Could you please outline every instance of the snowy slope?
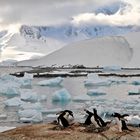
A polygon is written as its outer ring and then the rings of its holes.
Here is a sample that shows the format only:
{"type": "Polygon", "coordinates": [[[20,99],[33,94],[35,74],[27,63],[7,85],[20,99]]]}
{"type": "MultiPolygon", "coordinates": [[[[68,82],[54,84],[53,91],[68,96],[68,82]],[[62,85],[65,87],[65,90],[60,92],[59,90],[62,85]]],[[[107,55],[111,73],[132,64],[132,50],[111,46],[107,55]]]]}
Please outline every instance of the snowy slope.
{"type": "Polygon", "coordinates": [[[133,52],[128,43],[126,39],[123,37],[117,36],[119,37],[107,37],[99,38],[88,40],[78,42],[67,46],[53,53],[38,60],[22,61],[24,62],[19,63],[19,65],[26,66],[24,65],[33,66],[45,66],[43,65],[50,66],[56,64],[59,66],[71,64],[72,65],[81,64],[87,66],[95,66],[118,65],[123,66],[131,60],[133,53],[133,52]]]}
{"type": "Polygon", "coordinates": [[[132,60],[128,63],[128,67],[137,67],[138,68],[139,67],[140,69],[140,60],[139,62],[140,58],[140,37],[139,39],[140,35],[140,32],[136,32],[134,33],[130,33],[127,35],[125,35],[125,37],[129,43],[130,45],[133,49],[133,55],[132,60]]]}

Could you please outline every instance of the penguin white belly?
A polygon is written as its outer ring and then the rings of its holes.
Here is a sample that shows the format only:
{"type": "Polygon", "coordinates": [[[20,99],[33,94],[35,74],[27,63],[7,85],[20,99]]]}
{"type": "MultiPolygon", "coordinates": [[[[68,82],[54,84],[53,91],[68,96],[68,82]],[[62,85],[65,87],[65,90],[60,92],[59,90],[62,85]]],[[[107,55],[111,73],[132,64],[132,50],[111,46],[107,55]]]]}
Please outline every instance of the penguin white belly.
{"type": "Polygon", "coordinates": [[[117,117],[116,120],[116,122],[120,133],[121,131],[122,133],[122,124],[121,119],[120,121],[117,117]]]}
{"type": "Polygon", "coordinates": [[[64,127],[63,126],[61,119],[59,121],[60,126],[64,127]]]}
{"type": "Polygon", "coordinates": [[[95,125],[96,128],[99,127],[98,123],[96,122],[94,116],[92,116],[91,119],[92,124],[95,125]]]}

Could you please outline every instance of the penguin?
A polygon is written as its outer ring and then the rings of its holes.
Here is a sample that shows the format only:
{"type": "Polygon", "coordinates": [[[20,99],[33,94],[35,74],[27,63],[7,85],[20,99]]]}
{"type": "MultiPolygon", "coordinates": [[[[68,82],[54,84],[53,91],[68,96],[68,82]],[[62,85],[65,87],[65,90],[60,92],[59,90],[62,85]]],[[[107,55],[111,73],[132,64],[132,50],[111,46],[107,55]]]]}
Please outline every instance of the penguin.
{"type": "Polygon", "coordinates": [[[56,115],[60,114],[59,115],[57,119],[58,123],[60,126],[65,128],[69,126],[70,124],[69,116],[72,116],[70,117],[74,118],[73,113],[73,112],[69,110],[65,110],[63,111],[62,111],[56,114],[56,115]]]}
{"type": "Polygon", "coordinates": [[[126,124],[126,119],[124,117],[130,116],[127,114],[122,115],[120,114],[115,112],[115,113],[110,116],[115,117],[116,121],[119,131],[120,132],[124,131],[125,130],[129,130],[126,124]]]}
{"type": "Polygon", "coordinates": [[[107,126],[108,123],[111,123],[109,122],[104,122],[102,118],[99,116],[98,117],[97,110],[95,109],[93,109],[93,113],[87,110],[85,110],[88,115],[88,117],[86,119],[84,124],[87,125],[93,124],[94,126],[98,128],[99,127],[103,127],[107,126]]]}

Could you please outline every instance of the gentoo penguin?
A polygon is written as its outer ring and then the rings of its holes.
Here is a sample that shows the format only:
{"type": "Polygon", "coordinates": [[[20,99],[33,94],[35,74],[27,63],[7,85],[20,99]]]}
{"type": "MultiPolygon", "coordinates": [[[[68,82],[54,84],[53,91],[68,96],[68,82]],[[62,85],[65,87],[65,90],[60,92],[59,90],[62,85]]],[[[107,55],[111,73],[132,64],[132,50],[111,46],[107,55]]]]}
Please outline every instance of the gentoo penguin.
{"type": "Polygon", "coordinates": [[[111,122],[104,122],[102,118],[99,116],[98,117],[97,110],[95,109],[93,109],[93,113],[87,110],[85,110],[88,115],[88,117],[86,119],[84,124],[87,125],[93,124],[95,127],[104,127],[109,123],[111,122]]]}
{"type": "Polygon", "coordinates": [[[115,117],[117,125],[120,133],[121,132],[124,130],[129,130],[127,126],[125,121],[127,120],[123,117],[126,117],[130,115],[126,114],[122,115],[118,113],[115,113],[111,115],[114,117],[115,117]]]}
{"type": "Polygon", "coordinates": [[[67,128],[70,124],[69,116],[72,116],[70,117],[74,118],[73,113],[73,112],[69,110],[66,110],[62,111],[56,114],[57,116],[59,113],[58,119],[57,117],[58,123],[59,125],[65,128],[66,126],[67,128]]]}

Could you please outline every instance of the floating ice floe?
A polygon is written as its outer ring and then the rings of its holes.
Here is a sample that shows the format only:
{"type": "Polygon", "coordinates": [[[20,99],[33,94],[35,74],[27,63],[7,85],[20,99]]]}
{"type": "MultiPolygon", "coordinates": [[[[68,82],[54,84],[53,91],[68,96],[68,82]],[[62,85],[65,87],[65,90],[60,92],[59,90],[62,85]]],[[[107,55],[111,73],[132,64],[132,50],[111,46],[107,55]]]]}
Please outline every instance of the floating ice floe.
{"type": "Polygon", "coordinates": [[[6,119],[7,117],[7,115],[5,114],[0,114],[0,120],[6,119]]]}
{"type": "Polygon", "coordinates": [[[134,80],[133,82],[132,80],[132,85],[140,85],[140,80],[134,80]]]}
{"type": "Polygon", "coordinates": [[[105,79],[98,78],[100,77],[96,74],[88,74],[87,78],[84,82],[85,86],[107,86],[111,85],[111,82],[105,79]]]}
{"type": "Polygon", "coordinates": [[[38,110],[42,110],[43,107],[42,106],[40,102],[33,103],[27,102],[29,103],[25,103],[20,106],[20,108],[25,110],[26,109],[31,109],[38,110]]]}
{"type": "Polygon", "coordinates": [[[19,88],[15,87],[10,87],[9,85],[7,86],[2,86],[1,90],[0,91],[1,94],[4,95],[11,97],[11,96],[15,96],[20,95],[20,91],[19,88]]]}
{"type": "Polygon", "coordinates": [[[57,77],[52,79],[46,80],[45,80],[38,82],[38,85],[43,86],[60,86],[63,80],[63,78],[59,77],[57,77]]]}
{"type": "Polygon", "coordinates": [[[80,95],[73,97],[73,101],[78,102],[88,101],[92,100],[90,96],[86,95],[80,95]]]}
{"type": "Polygon", "coordinates": [[[140,89],[138,89],[136,90],[128,91],[128,95],[140,95],[140,89]]]}
{"type": "Polygon", "coordinates": [[[2,80],[8,84],[11,83],[9,84],[15,86],[16,84],[16,87],[27,87],[28,85],[28,87],[32,85],[32,80],[31,76],[32,78],[31,74],[29,74],[25,73],[24,77],[18,78],[16,76],[8,75],[2,75],[0,78],[2,80]]]}
{"type": "Polygon", "coordinates": [[[121,71],[121,67],[119,66],[105,66],[104,68],[103,66],[103,71],[121,71]]]}
{"type": "Polygon", "coordinates": [[[42,113],[39,111],[32,109],[27,109],[25,110],[19,111],[18,113],[20,120],[19,118],[20,122],[31,122],[38,123],[43,121],[42,113]]]}
{"type": "Polygon", "coordinates": [[[69,92],[65,89],[64,88],[60,90],[59,90],[54,93],[52,97],[52,101],[57,102],[58,101],[62,102],[66,102],[71,100],[71,96],[69,92]]]}
{"type": "Polygon", "coordinates": [[[133,125],[140,126],[140,116],[136,115],[135,116],[131,115],[127,117],[126,116],[127,122],[127,123],[133,125]]]}
{"type": "Polygon", "coordinates": [[[14,97],[14,98],[9,99],[5,101],[4,102],[5,106],[19,106],[23,104],[25,102],[21,101],[22,100],[18,97],[14,97]]]}
{"type": "Polygon", "coordinates": [[[39,101],[43,101],[47,100],[47,96],[45,95],[39,95],[35,92],[29,89],[22,89],[21,92],[21,100],[34,102],[39,101]]]}
{"type": "Polygon", "coordinates": [[[14,129],[17,127],[12,127],[4,126],[0,126],[0,132],[2,132],[14,129]]]}
{"type": "Polygon", "coordinates": [[[38,100],[38,96],[37,93],[34,92],[30,90],[24,90],[21,94],[21,100],[28,101],[37,101],[38,100]]]}
{"type": "Polygon", "coordinates": [[[32,80],[33,78],[33,74],[32,74],[25,72],[24,74],[24,78],[32,80]]]}
{"type": "Polygon", "coordinates": [[[98,89],[92,89],[87,91],[87,95],[92,96],[100,96],[105,95],[107,94],[103,91],[98,89]]]}
{"type": "Polygon", "coordinates": [[[107,79],[109,80],[107,81],[109,81],[113,84],[122,84],[128,82],[126,80],[118,79],[111,77],[107,79]]]}

